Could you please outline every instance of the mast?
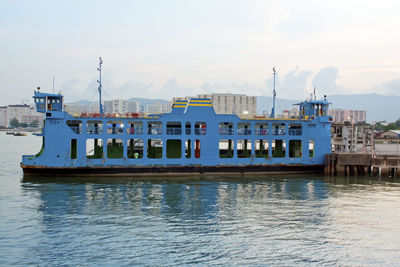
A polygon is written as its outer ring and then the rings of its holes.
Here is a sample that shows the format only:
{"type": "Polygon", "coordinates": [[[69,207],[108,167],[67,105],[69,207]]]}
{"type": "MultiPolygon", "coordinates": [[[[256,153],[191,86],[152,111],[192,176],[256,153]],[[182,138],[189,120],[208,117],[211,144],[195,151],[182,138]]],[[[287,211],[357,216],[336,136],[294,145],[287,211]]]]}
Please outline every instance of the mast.
{"type": "Polygon", "coordinates": [[[314,85],[314,101],[316,101],[316,87],[314,85]]]}
{"type": "Polygon", "coordinates": [[[273,82],[274,80],[273,89],[273,105],[271,113],[270,118],[275,118],[275,104],[276,92],[275,88],[276,82],[276,69],[274,65],[273,70],[273,75],[274,77],[273,82]]]}
{"type": "Polygon", "coordinates": [[[97,69],[99,72],[99,80],[96,81],[99,83],[98,89],[99,93],[99,111],[100,117],[103,117],[103,110],[101,98],[102,83],[101,80],[101,67],[103,62],[100,56],[99,59],[99,67],[97,69]]]}

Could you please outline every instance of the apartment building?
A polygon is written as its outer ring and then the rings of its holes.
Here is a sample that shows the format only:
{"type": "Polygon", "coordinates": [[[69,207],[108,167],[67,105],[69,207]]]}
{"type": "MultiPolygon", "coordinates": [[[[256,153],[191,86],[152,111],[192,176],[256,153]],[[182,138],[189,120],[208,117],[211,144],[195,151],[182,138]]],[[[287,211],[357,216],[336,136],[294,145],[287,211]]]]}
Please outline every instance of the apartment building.
{"type": "Polygon", "coordinates": [[[366,152],[371,150],[371,140],[373,132],[373,127],[370,125],[364,122],[350,123],[352,122],[336,123],[334,122],[332,125],[332,147],[335,152],[366,152]]]}
{"type": "Polygon", "coordinates": [[[206,98],[211,99],[214,109],[217,114],[236,114],[240,116],[253,116],[257,114],[257,96],[248,96],[244,94],[234,94],[228,93],[224,94],[218,93],[213,93],[211,94],[204,94],[198,95],[198,98],[206,98]]]}
{"type": "Polygon", "coordinates": [[[116,114],[137,113],[139,113],[139,102],[133,101],[129,101],[121,99],[115,99],[108,101],[104,101],[104,113],[107,113],[112,114],[112,113],[116,114]]]}
{"type": "Polygon", "coordinates": [[[145,113],[150,114],[157,114],[168,113],[172,110],[171,109],[172,104],[170,103],[154,103],[152,104],[147,104],[145,107],[145,113]]]}
{"type": "Polygon", "coordinates": [[[17,119],[19,123],[24,123],[29,124],[33,122],[33,121],[37,121],[39,125],[43,125],[43,114],[39,113],[36,112],[34,108],[26,104],[18,104],[16,105],[12,105],[4,106],[0,107],[0,126],[5,127],[9,127],[9,124],[12,119],[17,119]]]}
{"type": "Polygon", "coordinates": [[[336,109],[331,109],[329,110],[328,111],[328,115],[332,116],[333,123],[334,122],[343,123],[347,121],[355,123],[361,122],[365,122],[366,120],[366,110],[356,110],[336,109]]]}
{"type": "Polygon", "coordinates": [[[8,127],[9,122],[8,119],[7,106],[0,106],[0,126],[3,127],[8,127]]]}

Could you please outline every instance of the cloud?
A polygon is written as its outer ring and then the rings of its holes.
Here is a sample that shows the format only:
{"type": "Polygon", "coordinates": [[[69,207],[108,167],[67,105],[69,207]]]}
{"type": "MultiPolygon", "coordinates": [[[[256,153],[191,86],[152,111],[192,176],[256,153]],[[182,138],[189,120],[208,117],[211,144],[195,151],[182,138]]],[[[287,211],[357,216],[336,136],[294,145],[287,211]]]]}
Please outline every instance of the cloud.
{"type": "Polygon", "coordinates": [[[399,95],[400,91],[400,77],[399,79],[395,79],[381,84],[373,87],[372,90],[372,91],[380,94],[391,95],[399,95]]]}
{"type": "Polygon", "coordinates": [[[61,83],[59,87],[58,85],[59,90],[68,91],[73,91],[77,89],[77,85],[79,85],[79,80],[75,78],[68,80],[61,83]]]}
{"type": "Polygon", "coordinates": [[[336,67],[330,66],[322,69],[313,77],[312,82],[313,86],[314,86],[320,91],[327,93],[333,94],[344,93],[346,92],[346,88],[344,86],[335,84],[337,79],[338,79],[338,70],[336,67]]]}
{"type": "MultiPolygon", "coordinates": [[[[307,94],[306,86],[308,81],[312,74],[312,71],[299,71],[299,67],[295,68],[283,76],[283,80],[278,74],[276,80],[276,87],[277,93],[279,97],[284,97],[293,99],[294,98],[304,98],[307,94]]],[[[266,80],[266,91],[263,92],[263,95],[272,96],[273,86],[273,77],[266,80]]]]}
{"type": "Polygon", "coordinates": [[[117,93],[122,96],[126,96],[130,98],[134,96],[142,95],[145,92],[149,90],[149,89],[153,87],[153,83],[145,83],[137,81],[129,81],[116,88],[117,93]]]}
{"type": "Polygon", "coordinates": [[[240,94],[255,95],[259,95],[263,93],[264,88],[260,87],[249,82],[246,81],[242,83],[238,83],[230,82],[232,83],[212,82],[204,82],[201,86],[200,91],[207,94],[214,93],[231,93],[240,94]]]}
{"type": "Polygon", "coordinates": [[[195,89],[191,88],[188,86],[184,86],[179,83],[176,77],[172,77],[174,78],[171,78],[162,86],[159,97],[162,98],[166,99],[170,99],[173,97],[181,97],[193,95],[191,94],[196,91],[195,89]]]}

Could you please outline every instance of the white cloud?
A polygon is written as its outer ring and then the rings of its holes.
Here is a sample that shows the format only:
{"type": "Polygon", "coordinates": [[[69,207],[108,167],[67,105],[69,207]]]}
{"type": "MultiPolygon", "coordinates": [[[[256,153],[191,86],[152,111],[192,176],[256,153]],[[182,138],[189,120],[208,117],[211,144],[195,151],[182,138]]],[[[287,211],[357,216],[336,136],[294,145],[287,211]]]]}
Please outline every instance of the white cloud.
{"type": "Polygon", "coordinates": [[[324,94],[341,94],[346,92],[346,88],[343,86],[335,84],[338,78],[338,68],[331,66],[322,69],[314,76],[312,80],[312,84],[316,87],[318,91],[322,92],[324,94]]]}
{"type": "Polygon", "coordinates": [[[400,93],[400,78],[398,79],[391,80],[375,86],[372,89],[373,92],[386,95],[399,95],[400,93]]]}

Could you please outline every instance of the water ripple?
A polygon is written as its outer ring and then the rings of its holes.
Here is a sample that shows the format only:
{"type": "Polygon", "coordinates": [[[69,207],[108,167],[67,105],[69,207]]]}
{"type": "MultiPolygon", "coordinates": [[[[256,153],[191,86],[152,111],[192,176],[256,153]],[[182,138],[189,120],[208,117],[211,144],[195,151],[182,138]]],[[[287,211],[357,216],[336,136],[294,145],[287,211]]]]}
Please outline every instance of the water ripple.
{"type": "MultiPolygon", "coordinates": [[[[169,179],[92,178],[21,180],[21,172],[18,166],[21,153],[32,154],[32,149],[9,138],[5,141],[0,136],[0,143],[9,153],[0,155],[0,177],[3,183],[0,192],[0,265],[71,266],[115,265],[122,266],[169,266],[186,265],[263,266],[268,265],[333,266],[398,265],[400,246],[400,185],[397,180],[383,181],[368,179],[329,178],[314,176],[269,176],[227,177],[209,176],[194,180],[189,177],[177,180],[169,179]]],[[[34,143],[35,139],[26,137],[34,143]]]]}

